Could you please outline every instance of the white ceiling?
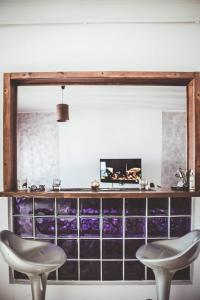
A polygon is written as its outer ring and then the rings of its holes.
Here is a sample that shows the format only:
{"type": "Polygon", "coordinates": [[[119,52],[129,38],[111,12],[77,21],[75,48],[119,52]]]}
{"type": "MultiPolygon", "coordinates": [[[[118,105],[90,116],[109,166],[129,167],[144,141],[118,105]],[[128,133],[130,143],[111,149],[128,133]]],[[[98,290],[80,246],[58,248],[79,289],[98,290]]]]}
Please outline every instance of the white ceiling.
{"type": "MultiPolygon", "coordinates": [[[[73,107],[98,107],[105,108],[110,106],[114,107],[125,107],[133,108],[137,107],[139,108],[160,109],[164,111],[171,110],[176,110],[185,111],[186,107],[186,91],[184,87],[168,87],[162,86],[158,87],[144,86],[66,86],[64,93],[64,103],[66,103],[73,107]]],[[[61,86],[29,86],[27,87],[19,87],[18,96],[18,112],[36,112],[55,111],[55,107],[61,100],[61,86]]]]}
{"type": "Polygon", "coordinates": [[[96,23],[113,22],[119,23],[128,22],[185,22],[199,20],[200,14],[200,0],[122,0],[56,0],[0,0],[0,24],[29,24],[46,23],[50,24],[55,23],[88,23],[92,22],[96,23]]]}

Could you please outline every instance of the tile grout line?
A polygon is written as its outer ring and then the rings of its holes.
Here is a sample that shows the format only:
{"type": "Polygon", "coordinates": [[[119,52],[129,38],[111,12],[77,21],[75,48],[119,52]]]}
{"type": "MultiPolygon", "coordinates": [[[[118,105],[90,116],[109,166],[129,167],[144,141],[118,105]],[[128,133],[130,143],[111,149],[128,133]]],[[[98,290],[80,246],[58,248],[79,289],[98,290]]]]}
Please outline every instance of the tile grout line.
{"type": "MultiPolygon", "coordinates": [[[[57,243],[58,241],[58,229],[57,231],[58,227],[57,222],[58,221],[57,214],[57,200],[55,197],[55,201],[54,206],[55,204],[54,208],[55,212],[54,210],[55,222],[55,244],[58,245],[57,243]]],[[[58,282],[58,269],[56,269],[56,279],[58,282]]]]}
{"type": "Polygon", "coordinates": [[[102,283],[103,279],[103,262],[102,264],[103,255],[102,250],[103,252],[103,237],[102,239],[103,235],[103,200],[104,199],[100,198],[100,280],[102,283]]]}
{"type": "Polygon", "coordinates": [[[77,222],[78,236],[77,240],[78,244],[77,247],[78,245],[78,279],[80,282],[80,198],[77,198],[77,222]]]}
{"type": "Polygon", "coordinates": [[[122,269],[123,273],[123,282],[125,279],[125,225],[126,227],[125,222],[125,198],[123,198],[122,203],[123,203],[122,212],[122,218],[123,216],[122,223],[122,228],[123,232],[122,241],[123,245],[121,246],[123,246],[123,250],[122,251],[123,256],[122,260],[123,259],[122,263],[123,271],[122,269]]]}

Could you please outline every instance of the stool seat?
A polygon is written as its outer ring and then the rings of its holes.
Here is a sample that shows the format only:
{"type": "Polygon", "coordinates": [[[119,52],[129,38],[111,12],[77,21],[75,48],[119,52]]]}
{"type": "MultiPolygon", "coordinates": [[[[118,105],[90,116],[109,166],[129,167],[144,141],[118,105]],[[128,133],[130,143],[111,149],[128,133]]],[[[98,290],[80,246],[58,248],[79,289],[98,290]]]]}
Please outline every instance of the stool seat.
{"type": "Polygon", "coordinates": [[[55,270],[65,263],[66,259],[66,255],[64,251],[59,247],[53,244],[47,242],[23,239],[17,236],[13,233],[7,230],[3,230],[5,231],[0,232],[0,250],[5,260],[10,267],[18,271],[26,274],[30,278],[32,287],[33,300],[45,300],[46,281],[49,273],[55,270]]]}
{"type": "Polygon", "coordinates": [[[137,250],[136,255],[137,259],[141,261],[145,265],[152,269],[155,275],[157,290],[158,300],[169,300],[170,288],[171,280],[176,271],[183,269],[187,267],[198,257],[200,250],[200,230],[194,230],[182,237],[170,240],[163,240],[150,243],[142,246],[137,250]]]}

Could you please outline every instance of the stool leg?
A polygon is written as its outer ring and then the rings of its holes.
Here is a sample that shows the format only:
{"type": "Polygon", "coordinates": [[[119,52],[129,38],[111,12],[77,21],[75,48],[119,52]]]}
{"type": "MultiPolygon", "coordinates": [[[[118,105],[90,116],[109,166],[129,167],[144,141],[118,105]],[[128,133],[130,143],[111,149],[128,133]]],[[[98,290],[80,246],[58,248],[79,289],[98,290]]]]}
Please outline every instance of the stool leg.
{"type": "Polygon", "coordinates": [[[165,268],[162,268],[158,269],[153,269],[153,271],[155,275],[156,284],[157,294],[157,299],[160,300],[169,300],[170,294],[171,281],[174,274],[175,273],[170,272],[166,269],[165,268]]]}
{"type": "Polygon", "coordinates": [[[30,276],[31,285],[32,293],[32,300],[45,300],[46,285],[47,279],[48,274],[44,273],[40,275],[36,275],[30,276]]]}

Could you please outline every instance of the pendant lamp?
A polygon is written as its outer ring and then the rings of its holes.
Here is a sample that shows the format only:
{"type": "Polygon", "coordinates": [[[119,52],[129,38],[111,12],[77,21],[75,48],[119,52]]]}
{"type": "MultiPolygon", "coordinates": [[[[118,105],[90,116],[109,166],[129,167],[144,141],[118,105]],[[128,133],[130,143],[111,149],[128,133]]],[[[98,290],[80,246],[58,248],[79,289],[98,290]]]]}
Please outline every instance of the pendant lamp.
{"type": "Polygon", "coordinates": [[[65,86],[63,85],[61,86],[62,92],[62,103],[57,104],[56,107],[57,118],[57,122],[65,122],[69,120],[69,108],[68,104],[64,104],[63,101],[63,92],[65,88],[65,86]]]}

